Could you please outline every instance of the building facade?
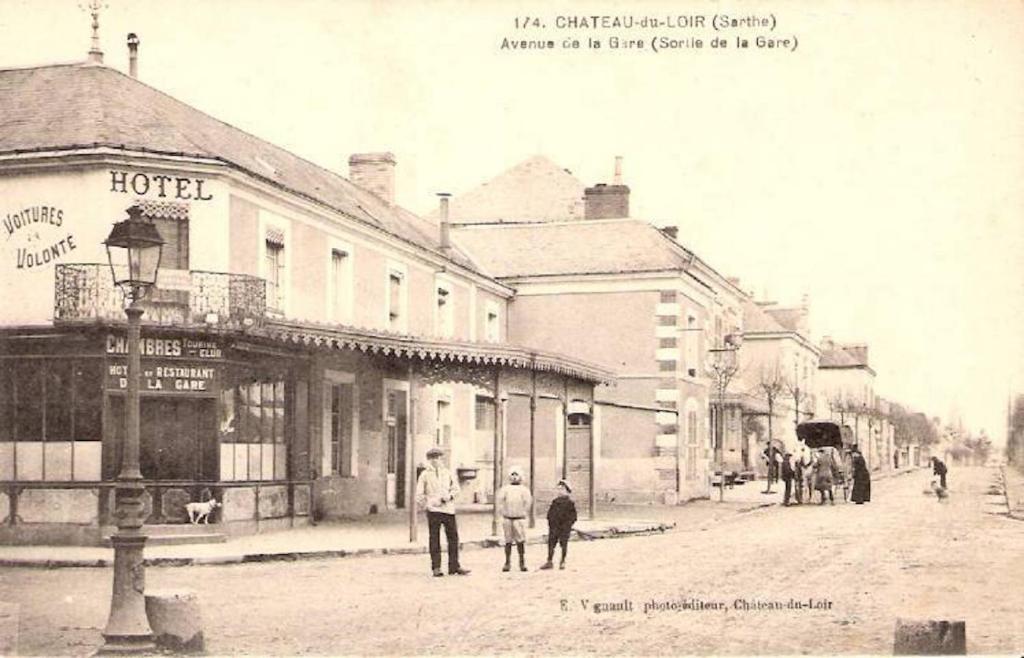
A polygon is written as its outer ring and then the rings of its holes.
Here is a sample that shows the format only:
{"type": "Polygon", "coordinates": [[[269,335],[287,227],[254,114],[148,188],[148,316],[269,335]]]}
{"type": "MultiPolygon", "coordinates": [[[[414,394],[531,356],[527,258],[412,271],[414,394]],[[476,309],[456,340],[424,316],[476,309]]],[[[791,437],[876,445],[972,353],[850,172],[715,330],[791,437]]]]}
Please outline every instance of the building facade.
{"type": "Polygon", "coordinates": [[[0,70],[0,195],[5,238],[0,247],[0,472],[0,538],[6,541],[98,542],[112,523],[112,486],[120,464],[127,354],[123,300],[114,288],[102,242],[131,206],[157,227],[165,242],[157,285],[145,302],[142,335],[141,457],[150,524],[183,523],[185,503],[217,497],[224,504],[216,521],[224,532],[247,532],[406,507],[426,448],[439,444],[464,483],[461,502],[487,502],[494,493],[506,454],[533,453],[538,470],[529,480],[542,497],[571,466],[589,483],[591,436],[571,427],[592,414],[593,386],[608,374],[577,359],[508,343],[507,321],[512,288],[483,274],[433,225],[394,204],[394,155],[383,153],[353,155],[347,179],[215,119],[97,61],[80,64],[0,70]],[[521,398],[534,401],[526,422],[518,415],[521,398]]]}

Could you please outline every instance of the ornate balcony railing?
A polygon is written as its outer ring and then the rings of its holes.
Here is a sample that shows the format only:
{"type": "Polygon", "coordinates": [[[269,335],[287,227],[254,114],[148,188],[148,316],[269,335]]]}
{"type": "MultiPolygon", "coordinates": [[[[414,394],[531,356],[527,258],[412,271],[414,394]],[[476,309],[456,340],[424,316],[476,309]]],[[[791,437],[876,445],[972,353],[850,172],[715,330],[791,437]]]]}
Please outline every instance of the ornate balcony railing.
{"type": "MultiPolygon", "coordinates": [[[[254,326],[261,323],[266,312],[266,281],[249,275],[200,271],[161,270],[156,284],[142,303],[145,310],[144,322],[166,325],[254,326]]],[[[125,319],[122,293],[114,286],[109,266],[98,264],[58,264],[55,268],[55,322],[121,321],[125,319]]]]}

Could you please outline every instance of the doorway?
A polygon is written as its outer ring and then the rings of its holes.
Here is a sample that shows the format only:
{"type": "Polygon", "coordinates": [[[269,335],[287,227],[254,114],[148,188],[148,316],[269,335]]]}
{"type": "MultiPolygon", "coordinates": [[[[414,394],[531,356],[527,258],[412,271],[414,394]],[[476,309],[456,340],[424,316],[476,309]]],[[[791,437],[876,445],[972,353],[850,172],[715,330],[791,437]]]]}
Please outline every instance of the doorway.
{"type": "MultiPolygon", "coordinates": [[[[219,481],[219,462],[215,400],[202,398],[143,397],[140,401],[140,469],[145,480],[219,481]]],[[[120,469],[124,440],[124,397],[110,396],[109,432],[114,438],[112,451],[105,451],[104,475],[108,479],[115,479],[120,469]]]]}
{"type": "Polygon", "coordinates": [[[385,428],[387,461],[386,468],[386,506],[391,509],[405,508],[407,457],[406,451],[407,433],[407,391],[399,389],[386,388],[385,428]]]}

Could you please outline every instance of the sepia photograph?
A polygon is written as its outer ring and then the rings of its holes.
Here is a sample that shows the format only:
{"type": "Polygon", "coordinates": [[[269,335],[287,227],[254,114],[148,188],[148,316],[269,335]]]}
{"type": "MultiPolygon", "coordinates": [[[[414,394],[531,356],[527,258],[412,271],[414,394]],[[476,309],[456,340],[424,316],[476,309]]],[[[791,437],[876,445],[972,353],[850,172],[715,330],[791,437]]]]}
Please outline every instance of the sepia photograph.
{"type": "Polygon", "coordinates": [[[0,0],[0,656],[189,655],[235,656],[562,655],[1022,655],[1024,642],[1024,4],[1018,0],[635,0],[0,0]]]}

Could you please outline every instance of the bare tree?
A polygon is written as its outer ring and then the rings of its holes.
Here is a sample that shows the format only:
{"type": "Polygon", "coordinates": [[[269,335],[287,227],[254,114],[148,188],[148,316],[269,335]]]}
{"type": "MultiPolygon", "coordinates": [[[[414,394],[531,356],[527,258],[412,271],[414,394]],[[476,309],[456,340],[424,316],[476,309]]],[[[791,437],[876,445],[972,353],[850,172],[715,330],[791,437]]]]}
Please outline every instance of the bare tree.
{"type": "Polygon", "coordinates": [[[764,364],[759,368],[756,386],[758,392],[764,399],[768,407],[767,422],[768,428],[767,445],[764,453],[767,459],[768,472],[766,479],[766,489],[763,493],[771,493],[772,475],[775,466],[771,449],[773,445],[773,424],[775,407],[785,388],[785,382],[779,363],[776,361],[770,364],[764,364]]]}

